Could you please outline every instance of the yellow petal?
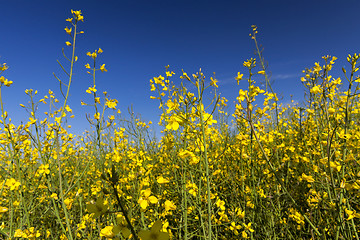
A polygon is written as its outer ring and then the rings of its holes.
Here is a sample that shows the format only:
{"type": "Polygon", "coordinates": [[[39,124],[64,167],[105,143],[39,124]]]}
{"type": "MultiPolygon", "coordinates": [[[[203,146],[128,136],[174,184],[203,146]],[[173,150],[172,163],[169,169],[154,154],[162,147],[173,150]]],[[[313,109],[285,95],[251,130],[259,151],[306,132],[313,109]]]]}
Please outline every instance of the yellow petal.
{"type": "Polygon", "coordinates": [[[150,188],[149,188],[145,190],[144,189],[143,193],[146,198],[150,196],[151,192],[150,188]]]}
{"type": "Polygon", "coordinates": [[[138,203],[139,203],[141,208],[144,210],[147,208],[148,204],[147,200],[139,200],[138,203]]]}
{"type": "Polygon", "coordinates": [[[148,198],[150,202],[154,204],[158,202],[158,200],[155,196],[151,196],[148,198]]]}
{"type": "Polygon", "coordinates": [[[169,179],[168,181],[167,179],[162,177],[161,175],[157,180],[158,183],[161,184],[165,183],[169,183],[169,179]]]}
{"type": "Polygon", "coordinates": [[[4,207],[0,207],[0,213],[3,213],[8,211],[8,208],[4,207]]]}

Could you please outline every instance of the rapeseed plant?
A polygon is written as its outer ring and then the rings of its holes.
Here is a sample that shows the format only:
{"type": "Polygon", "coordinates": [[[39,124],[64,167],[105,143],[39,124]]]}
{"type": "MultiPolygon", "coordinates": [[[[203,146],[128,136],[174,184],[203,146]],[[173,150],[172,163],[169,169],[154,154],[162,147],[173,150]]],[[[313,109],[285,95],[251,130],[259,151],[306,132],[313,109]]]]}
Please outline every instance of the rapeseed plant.
{"type": "Polygon", "coordinates": [[[360,77],[355,75],[359,69],[359,54],[348,55],[349,69],[343,68],[344,77],[333,77],[331,72],[337,57],[325,56],[312,67],[303,71],[304,76],[300,80],[305,88],[305,104],[282,104],[272,87],[265,61],[257,40],[258,28],[253,26],[250,36],[255,44],[257,59],[251,58],[243,62],[244,69],[234,74],[234,82],[247,81],[247,89],[239,89],[234,113],[226,112],[228,100],[217,93],[219,81],[214,75],[207,81],[201,68],[196,74],[175,73],[166,65],[165,73],[150,80],[151,99],[159,101],[161,136],[158,140],[148,132],[152,122],[147,123],[129,109],[130,119],[121,118],[118,100],[110,98],[108,92],[99,93],[96,87],[96,73],[106,73],[105,63],[97,63],[103,50],[99,48],[86,54],[92,61],[84,66],[92,81],[85,91],[92,97],[91,103],[81,103],[94,108],[93,113],[86,116],[93,130],[81,136],[72,135],[66,119],[74,117],[69,101],[70,89],[78,57],[75,53],[77,36],[82,33],[77,26],[85,19],[80,11],[72,11],[64,31],[71,39],[65,42],[64,57],[69,63],[69,70],[58,62],[68,78],[66,83],[55,75],[60,84],[61,103],[51,89],[41,98],[36,90],[28,89],[24,92],[29,98],[28,105],[20,104],[29,114],[27,122],[16,126],[12,123],[1,94],[14,83],[1,75],[9,68],[6,64],[0,64],[0,101],[1,108],[0,129],[0,152],[3,157],[0,166],[0,238],[47,239],[232,239],[358,239],[360,212],[359,202],[360,174],[359,160],[359,103],[360,77]],[[48,107],[42,118],[38,111],[40,104],[48,107]],[[263,86],[257,84],[254,79],[255,74],[263,82],[263,86]],[[209,90],[213,93],[211,101],[205,100],[209,90]],[[71,49],[71,58],[66,57],[66,52],[71,49]]]}

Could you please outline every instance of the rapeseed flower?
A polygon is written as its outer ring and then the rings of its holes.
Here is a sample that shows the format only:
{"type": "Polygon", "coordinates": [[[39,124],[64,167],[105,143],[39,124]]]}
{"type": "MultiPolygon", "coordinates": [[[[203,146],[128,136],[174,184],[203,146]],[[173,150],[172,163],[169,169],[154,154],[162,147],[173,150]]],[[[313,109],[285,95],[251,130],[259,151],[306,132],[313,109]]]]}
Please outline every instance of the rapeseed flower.
{"type": "Polygon", "coordinates": [[[138,202],[143,210],[147,210],[146,209],[149,204],[150,203],[155,204],[159,201],[158,200],[155,196],[151,196],[151,192],[150,188],[145,189],[147,190],[141,190],[141,195],[143,195],[139,198],[138,202]]]}
{"type": "Polygon", "coordinates": [[[168,200],[166,200],[164,204],[165,208],[165,211],[174,210],[176,210],[177,207],[176,206],[172,201],[168,200]]]}
{"type": "Polygon", "coordinates": [[[158,177],[157,181],[159,184],[163,184],[171,182],[170,181],[162,176],[161,176],[159,177],[158,177]]]}
{"type": "Polygon", "coordinates": [[[3,213],[7,212],[8,210],[9,209],[5,207],[1,207],[0,205],[0,214],[3,213]]]}
{"type": "Polygon", "coordinates": [[[64,30],[65,30],[67,34],[71,35],[72,32],[72,28],[69,29],[67,26],[64,30]]]}
{"type": "Polygon", "coordinates": [[[6,182],[6,184],[5,184],[11,191],[15,190],[19,190],[18,189],[21,184],[21,183],[16,180],[17,179],[12,178],[11,179],[7,179],[6,182]]]}
{"type": "Polygon", "coordinates": [[[107,72],[108,71],[105,67],[105,64],[103,64],[100,66],[100,70],[103,72],[107,72]]]}

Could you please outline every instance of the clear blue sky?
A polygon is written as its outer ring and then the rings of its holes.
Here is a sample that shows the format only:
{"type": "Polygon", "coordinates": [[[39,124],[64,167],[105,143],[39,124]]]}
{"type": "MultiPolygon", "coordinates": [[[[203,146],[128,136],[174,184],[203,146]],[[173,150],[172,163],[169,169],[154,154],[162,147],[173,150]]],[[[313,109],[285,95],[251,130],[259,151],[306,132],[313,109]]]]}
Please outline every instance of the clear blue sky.
{"type": "Polygon", "coordinates": [[[101,47],[104,51],[98,61],[106,64],[107,73],[98,73],[97,87],[100,92],[107,90],[110,96],[119,100],[119,108],[125,113],[130,105],[147,120],[158,121],[158,102],[150,99],[149,79],[160,74],[164,75],[164,66],[169,65],[176,74],[174,79],[178,79],[183,69],[190,74],[196,72],[201,67],[208,78],[216,71],[220,92],[233,104],[239,89],[234,78],[238,71],[244,72],[243,61],[254,56],[254,44],[249,35],[253,24],[257,25],[259,30],[258,39],[264,47],[264,56],[269,63],[269,67],[276,92],[284,96],[284,101],[288,101],[290,93],[300,102],[303,97],[303,89],[300,80],[302,69],[310,67],[324,55],[332,55],[338,57],[334,75],[341,75],[339,70],[344,66],[348,67],[345,61],[347,54],[359,52],[360,37],[359,20],[360,1],[353,0],[345,1],[290,1],[208,1],[130,1],[118,0],[96,1],[63,1],[13,0],[2,2],[0,12],[1,31],[0,38],[0,62],[6,62],[10,67],[4,75],[15,83],[2,91],[6,109],[15,122],[29,118],[19,104],[26,104],[28,100],[24,93],[25,89],[33,88],[39,91],[39,100],[50,88],[60,97],[58,83],[51,73],[62,76],[60,67],[56,64],[57,59],[65,63],[61,52],[69,38],[63,29],[70,25],[64,20],[71,16],[70,9],[81,10],[85,20],[79,27],[86,33],[78,38],[77,47],[78,63],[75,67],[75,76],[70,95],[70,105],[74,111],[76,118],[72,123],[75,132],[80,132],[88,126],[85,116],[86,111],[93,113],[93,109],[80,105],[80,100],[90,102],[91,98],[85,91],[92,83],[89,76],[85,74],[84,64],[91,61],[85,53],[101,47]]]}

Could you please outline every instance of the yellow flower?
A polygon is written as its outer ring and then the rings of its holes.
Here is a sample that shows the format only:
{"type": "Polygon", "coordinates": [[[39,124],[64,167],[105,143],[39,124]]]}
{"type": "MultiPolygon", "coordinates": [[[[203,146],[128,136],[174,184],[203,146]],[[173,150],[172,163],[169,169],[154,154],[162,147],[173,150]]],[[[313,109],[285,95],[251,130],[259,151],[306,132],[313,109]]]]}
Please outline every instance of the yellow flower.
{"type": "Polygon", "coordinates": [[[247,91],[243,91],[241,88],[239,91],[239,97],[236,99],[240,102],[244,101],[247,96],[247,91]]]}
{"type": "Polygon", "coordinates": [[[0,82],[4,84],[5,86],[9,87],[13,82],[14,81],[9,81],[9,80],[2,76],[0,78],[0,82]]]}
{"type": "Polygon", "coordinates": [[[174,74],[175,74],[173,71],[169,72],[171,71],[166,71],[166,76],[169,77],[170,77],[174,74]]]}
{"type": "Polygon", "coordinates": [[[71,27],[70,30],[67,26],[64,30],[65,30],[67,34],[71,35],[72,29],[71,27]]]}
{"type": "Polygon", "coordinates": [[[117,100],[113,99],[114,100],[109,100],[106,102],[106,106],[109,108],[114,109],[116,109],[117,104],[117,100]]]}
{"type": "Polygon", "coordinates": [[[211,77],[210,76],[211,83],[210,81],[210,85],[215,87],[218,88],[217,81],[218,83],[218,80],[211,77]]]}
{"type": "Polygon", "coordinates": [[[85,68],[90,69],[91,68],[89,64],[87,63],[85,66],[85,68]]]}
{"type": "Polygon", "coordinates": [[[195,197],[196,197],[198,190],[198,188],[196,184],[194,183],[189,182],[186,184],[186,188],[189,192],[189,193],[195,197]]]}
{"type": "Polygon", "coordinates": [[[65,204],[68,210],[69,209],[70,210],[72,206],[72,204],[74,200],[69,198],[66,198],[64,201],[65,204]]]}
{"type": "Polygon", "coordinates": [[[21,229],[17,229],[15,232],[14,237],[22,238],[21,237],[27,238],[26,232],[25,234],[21,229]]]}
{"type": "Polygon", "coordinates": [[[331,107],[329,109],[328,107],[328,112],[331,114],[335,113],[335,109],[331,107]]]}
{"type": "Polygon", "coordinates": [[[96,49],[93,53],[89,52],[87,52],[87,56],[89,56],[93,58],[94,59],[96,59],[97,55],[97,51],[96,49]]]}
{"type": "Polygon", "coordinates": [[[73,45],[68,41],[66,41],[66,45],[69,46],[73,45]]]}
{"type": "Polygon", "coordinates": [[[313,177],[310,175],[306,175],[304,172],[301,177],[301,179],[306,181],[310,183],[311,183],[315,181],[313,177]]]}
{"type": "Polygon", "coordinates": [[[6,180],[6,185],[11,191],[14,190],[18,190],[18,189],[21,184],[21,183],[17,181],[13,178],[9,179],[6,180]]]}
{"type": "Polygon", "coordinates": [[[35,121],[36,123],[37,119],[35,119],[31,117],[29,119],[29,124],[32,124],[30,125],[35,124],[35,121]]]}
{"type": "Polygon", "coordinates": [[[71,13],[75,16],[77,21],[83,21],[84,18],[81,14],[81,10],[75,11],[71,10],[71,13]]]}
{"type": "Polygon", "coordinates": [[[160,74],[159,77],[154,77],[154,81],[156,85],[157,84],[164,85],[163,80],[164,80],[164,76],[163,78],[160,74]]]}
{"type": "Polygon", "coordinates": [[[101,237],[112,238],[120,232],[120,227],[118,226],[106,226],[105,228],[101,229],[100,234],[101,237]]]}
{"type": "Polygon", "coordinates": [[[58,197],[56,193],[53,193],[49,196],[52,198],[56,200],[58,199],[58,197]]]}
{"type": "Polygon", "coordinates": [[[241,73],[239,71],[237,77],[234,78],[237,80],[237,84],[239,85],[239,81],[242,80],[243,74],[239,74],[241,73]]]}
{"type": "Polygon", "coordinates": [[[77,18],[78,21],[83,21],[84,17],[81,15],[80,14],[77,18]]]}
{"type": "Polygon", "coordinates": [[[5,62],[4,64],[3,62],[2,67],[0,64],[0,71],[4,71],[8,69],[8,67],[5,62]]]}
{"type": "Polygon", "coordinates": [[[41,164],[38,170],[39,172],[39,174],[46,173],[44,174],[49,174],[50,172],[49,168],[49,164],[44,164],[46,165],[42,164],[41,164]]]}
{"type": "Polygon", "coordinates": [[[252,58],[249,60],[249,59],[243,63],[243,66],[248,68],[253,67],[255,67],[256,60],[252,58]]]}
{"type": "Polygon", "coordinates": [[[238,230],[242,228],[240,225],[236,225],[235,222],[231,222],[231,226],[228,228],[233,231],[235,235],[238,235],[239,234],[237,230],[238,230]]]}
{"type": "Polygon", "coordinates": [[[149,196],[151,195],[151,191],[149,187],[148,189],[140,191],[143,196],[139,198],[138,203],[139,203],[141,208],[144,210],[146,209],[149,203],[149,202],[153,204],[157,203],[158,201],[158,199],[154,196],[149,196]]]}
{"type": "Polygon", "coordinates": [[[97,92],[97,89],[95,88],[97,86],[91,87],[90,87],[85,91],[90,94],[93,92],[95,92],[93,93],[97,92]]]}
{"type": "Polygon", "coordinates": [[[335,161],[330,161],[330,167],[337,171],[338,172],[340,172],[341,168],[341,164],[340,163],[336,161],[334,162],[335,161]]]}
{"type": "Polygon", "coordinates": [[[168,233],[164,232],[160,232],[160,231],[162,228],[162,224],[160,220],[157,220],[153,225],[151,229],[152,230],[143,230],[139,232],[139,235],[142,240],[169,240],[170,238],[168,233]]]}
{"type": "Polygon", "coordinates": [[[323,92],[322,91],[322,89],[317,85],[315,85],[310,91],[311,93],[316,94],[323,92]]]}
{"type": "Polygon", "coordinates": [[[107,72],[107,70],[105,67],[105,64],[104,64],[100,66],[100,69],[103,73],[104,71],[107,72]]]}
{"type": "Polygon", "coordinates": [[[8,210],[9,209],[5,207],[1,207],[0,205],[0,214],[3,213],[7,212],[8,210]]]}
{"type": "Polygon", "coordinates": [[[247,230],[251,232],[255,232],[254,231],[251,227],[252,222],[251,224],[251,222],[246,225],[244,222],[243,225],[245,228],[247,230]]]}
{"type": "Polygon", "coordinates": [[[225,209],[225,202],[219,199],[216,201],[217,208],[218,206],[223,212],[225,209]]]}
{"type": "Polygon", "coordinates": [[[72,114],[72,109],[67,105],[65,108],[67,112],[71,112],[72,114]]]}
{"type": "Polygon", "coordinates": [[[236,208],[235,210],[238,217],[240,217],[240,219],[243,219],[245,216],[245,211],[243,211],[239,208],[236,208]]]}
{"type": "Polygon", "coordinates": [[[13,81],[9,81],[6,79],[5,78],[4,85],[8,87],[13,83],[13,81]]]}
{"type": "Polygon", "coordinates": [[[165,203],[165,210],[167,211],[172,210],[176,210],[177,207],[176,206],[172,201],[166,200],[165,203]]]}
{"type": "Polygon", "coordinates": [[[356,210],[350,211],[352,210],[348,210],[346,207],[345,210],[345,211],[348,216],[349,217],[345,220],[350,220],[354,218],[360,218],[360,214],[355,212],[357,211],[356,210]]]}
{"type": "Polygon", "coordinates": [[[100,113],[98,112],[94,114],[94,119],[95,119],[99,120],[100,118],[100,113]]]}
{"type": "Polygon", "coordinates": [[[183,76],[179,77],[182,79],[187,79],[188,81],[192,81],[191,80],[185,71],[184,73],[183,71],[183,76]]]}
{"type": "Polygon", "coordinates": [[[169,113],[174,110],[177,110],[179,106],[179,105],[176,100],[172,101],[173,100],[169,99],[166,104],[167,108],[168,106],[167,113],[169,113]]]}
{"type": "Polygon", "coordinates": [[[164,179],[161,175],[157,180],[158,183],[160,184],[169,183],[169,180],[165,178],[164,179]]]}
{"type": "Polygon", "coordinates": [[[192,164],[197,164],[199,161],[199,159],[194,153],[187,150],[180,149],[179,153],[178,154],[179,157],[183,159],[185,159],[189,157],[190,158],[189,163],[189,164],[194,165],[192,164]]]}
{"type": "Polygon", "coordinates": [[[175,116],[171,116],[169,120],[168,121],[168,125],[167,123],[166,129],[173,130],[175,131],[178,130],[178,129],[180,125],[178,124],[182,121],[181,120],[179,117],[175,116]]]}

